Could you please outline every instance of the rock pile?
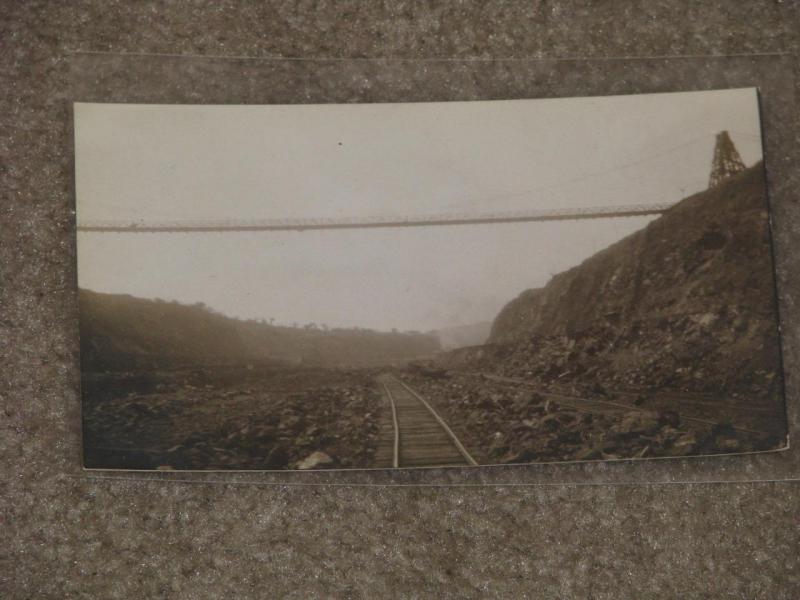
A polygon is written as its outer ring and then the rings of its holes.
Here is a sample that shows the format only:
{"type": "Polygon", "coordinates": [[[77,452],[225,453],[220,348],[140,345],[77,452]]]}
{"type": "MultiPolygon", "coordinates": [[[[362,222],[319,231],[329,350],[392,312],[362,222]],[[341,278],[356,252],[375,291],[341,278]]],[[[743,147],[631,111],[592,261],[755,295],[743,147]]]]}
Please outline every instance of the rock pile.
{"type": "Polygon", "coordinates": [[[731,427],[702,428],[693,423],[682,422],[678,414],[672,411],[619,410],[605,413],[579,411],[530,390],[510,387],[453,374],[449,380],[435,380],[406,374],[407,381],[426,396],[436,407],[480,463],[512,463],[677,456],[747,451],[754,449],[753,441],[745,438],[731,427]]]}
{"type": "MultiPolygon", "coordinates": [[[[753,356],[742,362],[725,357],[728,320],[709,316],[707,321],[687,317],[665,318],[663,326],[674,332],[656,336],[648,334],[635,321],[622,333],[612,336],[605,329],[589,330],[571,336],[532,336],[525,342],[512,344],[502,350],[503,359],[484,361],[486,368],[504,376],[533,379],[546,383],[570,382],[585,387],[601,381],[604,386],[617,389],[642,389],[651,388],[680,390],[695,393],[716,393],[745,394],[754,402],[761,404],[780,395],[781,384],[777,362],[770,368],[755,368],[753,356]],[[709,366],[713,358],[714,368],[709,366]]],[[[751,344],[757,352],[777,353],[777,338],[751,344]]]]}
{"type": "Polygon", "coordinates": [[[357,372],[332,372],[319,376],[306,375],[300,379],[288,371],[275,379],[239,385],[228,382],[198,386],[183,382],[167,385],[152,393],[132,392],[128,395],[95,400],[84,405],[86,466],[98,468],[246,469],[311,469],[370,466],[378,438],[376,413],[380,408],[380,397],[372,385],[371,377],[357,372]]]}

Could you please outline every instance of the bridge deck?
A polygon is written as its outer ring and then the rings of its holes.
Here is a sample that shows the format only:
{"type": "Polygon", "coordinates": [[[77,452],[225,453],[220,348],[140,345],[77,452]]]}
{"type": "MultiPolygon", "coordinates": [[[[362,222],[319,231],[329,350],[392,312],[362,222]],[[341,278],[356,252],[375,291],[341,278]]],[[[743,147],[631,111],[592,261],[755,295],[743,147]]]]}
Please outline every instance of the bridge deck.
{"type": "Polygon", "coordinates": [[[77,223],[78,232],[111,233],[181,233],[276,231],[298,231],[332,229],[393,228],[502,223],[617,218],[656,215],[663,213],[671,207],[671,203],[525,210],[485,213],[460,213],[373,217],[319,218],[304,218],[273,220],[215,220],[195,221],[187,220],[167,222],[120,222],[102,221],[77,223]]]}

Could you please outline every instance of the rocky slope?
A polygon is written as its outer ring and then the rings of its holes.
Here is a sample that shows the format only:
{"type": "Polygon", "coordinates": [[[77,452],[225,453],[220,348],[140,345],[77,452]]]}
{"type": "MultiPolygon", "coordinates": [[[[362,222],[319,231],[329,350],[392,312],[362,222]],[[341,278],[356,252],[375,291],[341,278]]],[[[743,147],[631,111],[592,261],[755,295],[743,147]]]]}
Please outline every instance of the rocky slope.
{"type": "Polygon", "coordinates": [[[618,388],[664,388],[742,396],[759,403],[781,402],[780,356],[763,166],[759,163],[719,186],[684,199],[646,227],[584,261],[581,265],[555,276],[544,288],[527,290],[508,304],[495,319],[487,346],[462,350],[445,358],[450,366],[473,362],[495,372],[545,381],[599,381],[618,388]]]}

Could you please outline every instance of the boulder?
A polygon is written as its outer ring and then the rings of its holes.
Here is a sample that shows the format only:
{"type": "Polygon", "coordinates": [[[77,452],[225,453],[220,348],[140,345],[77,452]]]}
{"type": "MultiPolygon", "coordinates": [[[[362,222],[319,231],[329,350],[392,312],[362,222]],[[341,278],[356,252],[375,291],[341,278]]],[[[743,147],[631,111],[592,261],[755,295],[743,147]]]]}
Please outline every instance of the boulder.
{"type": "Polygon", "coordinates": [[[539,422],[539,426],[546,430],[553,431],[558,430],[561,426],[561,420],[558,414],[550,413],[543,417],[539,422]]]}
{"type": "Polygon", "coordinates": [[[644,411],[632,411],[625,414],[621,421],[616,428],[619,434],[632,436],[639,435],[652,435],[660,429],[662,425],[657,414],[644,411]]]}
{"type": "Polygon", "coordinates": [[[544,401],[545,399],[543,395],[537,392],[531,392],[531,393],[528,398],[529,403],[540,403],[544,401]]]}
{"type": "Polygon", "coordinates": [[[720,437],[715,438],[715,444],[718,450],[727,453],[736,453],[742,451],[742,444],[738,439],[732,438],[720,437]]]}
{"type": "Polygon", "coordinates": [[[587,447],[580,450],[574,455],[574,459],[579,461],[586,460],[591,460],[598,459],[602,457],[601,452],[596,448],[587,447]]]}
{"type": "Polygon", "coordinates": [[[492,445],[489,449],[488,453],[491,458],[495,459],[505,455],[510,452],[510,447],[507,445],[500,445],[496,446],[492,445]]]}
{"type": "Polygon", "coordinates": [[[283,446],[277,445],[268,454],[265,460],[265,469],[282,469],[286,467],[289,459],[288,453],[283,446]]]}
{"type": "Polygon", "coordinates": [[[535,452],[529,449],[518,452],[512,452],[510,451],[499,459],[499,462],[505,464],[514,464],[529,463],[536,460],[537,456],[535,452]]]}
{"type": "Polygon", "coordinates": [[[721,436],[726,437],[734,437],[738,434],[730,422],[720,422],[713,425],[711,431],[711,435],[715,437],[721,436]]]}
{"type": "Polygon", "coordinates": [[[289,415],[280,421],[279,429],[282,430],[296,431],[300,429],[303,425],[302,418],[294,415],[289,415]]]}
{"type": "Polygon", "coordinates": [[[296,464],[296,468],[299,470],[306,470],[324,468],[333,464],[333,459],[326,453],[319,451],[315,451],[304,459],[296,464]]]}
{"type": "Polygon", "coordinates": [[[580,431],[565,431],[558,434],[556,439],[559,443],[563,445],[572,444],[577,444],[582,441],[582,437],[580,431]]]}
{"type": "Polygon", "coordinates": [[[686,456],[696,454],[699,444],[696,435],[690,432],[679,437],[673,444],[671,448],[671,455],[676,456],[686,456]]]}
{"type": "Polygon", "coordinates": [[[680,427],[680,417],[678,412],[673,410],[664,410],[659,413],[659,419],[662,424],[674,428],[680,427]]]}

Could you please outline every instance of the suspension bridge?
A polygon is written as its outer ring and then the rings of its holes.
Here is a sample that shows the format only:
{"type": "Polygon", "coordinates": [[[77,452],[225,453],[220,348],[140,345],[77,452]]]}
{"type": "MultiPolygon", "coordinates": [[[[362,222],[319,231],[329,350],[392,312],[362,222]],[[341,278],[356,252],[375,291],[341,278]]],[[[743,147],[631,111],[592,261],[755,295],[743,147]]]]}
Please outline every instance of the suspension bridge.
{"type": "MultiPolygon", "coordinates": [[[[78,232],[115,233],[172,233],[217,232],[296,231],[415,227],[572,220],[617,218],[660,215],[676,203],[657,202],[646,204],[535,209],[476,213],[455,212],[431,214],[305,218],[226,220],[135,221],[131,222],[109,221],[80,221],[77,226],[78,232]]],[[[714,187],[735,174],[744,170],[745,166],[727,131],[716,133],[716,144],[709,183],[709,187],[714,187]]],[[[654,156],[680,149],[691,143],[701,140],[702,136],[654,156]]],[[[596,175],[590,174],[580,179],[596,175]]]]}
{"type": "Polygon", "coordinates": [[[485,213],[443,213],[427,215],[420,215],[330,218],[309,218],[266,220],[223,220],[121,223],[117,222],[85,222],[77,226],[78,231],[87,232],[175,233],[184,232],[195,232],[298,231],[332,229],[386,228],[524,222],[630,217],[660,214],[672,207],[672,203],[658,203],[656,204],[624,205],[567,209],[547,209],[485,213]]]}

